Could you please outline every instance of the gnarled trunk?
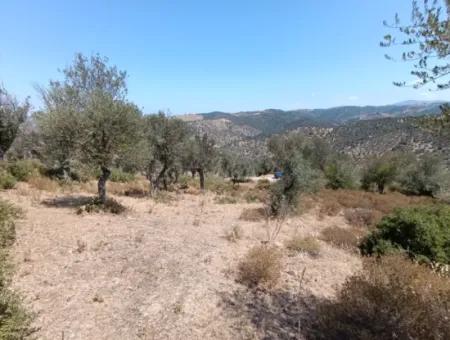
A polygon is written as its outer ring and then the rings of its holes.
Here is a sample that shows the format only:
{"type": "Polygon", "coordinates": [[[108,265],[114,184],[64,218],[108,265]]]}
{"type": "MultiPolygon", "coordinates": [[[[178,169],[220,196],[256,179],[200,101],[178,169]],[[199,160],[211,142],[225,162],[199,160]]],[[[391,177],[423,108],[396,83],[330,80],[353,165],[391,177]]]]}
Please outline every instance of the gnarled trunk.
{"type": "Polygon", "coordinates": [[[167,169],[166,165],[165,167],[164,165],[162,169],[156,178],[153,180],[151,180],[152,188],[152,192],[153,194],[160,190],[160,185],[161,179],[163,179],[164,189],[167,190],[167,184],[165,180],[165,173],[167,169]]]}
{"type": "Polygon", "coordinates": [[[198,174],[199,174],[200,184],[200,188],[203,192],[205,189],[205,183],[204,172],[203,168],[199,168],[200,169],[197,169],[198,174]]]}
{"type": "Polygon", "coordinates": [[[106,202],[106,183],[109,178],[111,174],[111,171],[107,168],[103,166],[101,168],[102,173],[98,181],[98,196],[100,203],[105,204],[106,202]]]}

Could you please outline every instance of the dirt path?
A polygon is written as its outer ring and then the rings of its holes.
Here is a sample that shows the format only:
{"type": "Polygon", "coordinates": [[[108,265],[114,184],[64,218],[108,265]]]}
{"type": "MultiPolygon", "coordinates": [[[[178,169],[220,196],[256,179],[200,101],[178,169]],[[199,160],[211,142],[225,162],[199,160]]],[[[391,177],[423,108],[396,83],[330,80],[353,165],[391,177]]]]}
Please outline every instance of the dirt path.
{"type": "MultiPolygon", "coordinates": [[[[43,205],[41,201],[50,198],[42,194],[20,195],[18,191],[0,192],[0,197],[11,201],[23,208],[26,214],[24,220],[18,223],[16,244],[13,252],[17,264],[14,287],[22,292],[30,308],[37,313],[35,323],[38,339],[239,339],[256,338],[290,338],[296,336],[295,319],[300,318],[304,305],[297,303],[299,278],[304,269],[305,273],[301,294],[317,298],[330,297],[347,276],[360,268],[359,258],[349,253],[323,244],[320,258],[312,258],[306,255],[285,256],[282,280],[274,292],[251,291],[235,282],[235,270],[238,262],[248,249],[266,238],[264,222],[243,222],[239,217],[243,209],[258,206],[254,204],[215,205],[212,196],[181,195],[172,204],[158,204],[146,199],[118,198],[132,210],[125,217],[102,214],[76,216],[73,207],[66,206],[74,200],[63,200],[59,207],[43,205]],[[245,237],[234,244],[223,236],[234,225],[240,225],[244,231],[245,237]]],[[[282,245],[283,240],[295,234],[314,235],[320,232],[321,228],[344,222],[338,218],[319,221],[312,214],[301,218],[287,221],[277,241],[282,245]]]]}

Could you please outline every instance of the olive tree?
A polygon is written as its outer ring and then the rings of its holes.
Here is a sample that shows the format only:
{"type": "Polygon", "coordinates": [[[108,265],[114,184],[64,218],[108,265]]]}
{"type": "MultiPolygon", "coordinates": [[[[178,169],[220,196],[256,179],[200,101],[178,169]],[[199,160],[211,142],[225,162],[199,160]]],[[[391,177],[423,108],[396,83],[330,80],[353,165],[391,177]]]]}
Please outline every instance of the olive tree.
{"type": "Polygon", "coordinates": [[[30,109],[30,105],[27,98],[22,104],[15,97],[8,93],[4,87],[0,86],[0,160],[4,159],[5,154],[11,146],[15,139],[19,131],[20,125],[25,122],[30,109]]]}
{"type": "Polygon", "coordinates": [[[366,166],[363,170],[361,182],[363,189],[370,190],[373,185],[376,185],[377,191],[381,194],[385,192],[385,188],[390,184],[397,178],[398,172],[398,165],[394,156],[392,155],[385,155],[383,156],[374,158],[369,161],[366,166]]]}
{"type": "Polygon", "coordinates": [[[147,177],[151,183],[153,191],[159,191],[161,182],[163,182],[164,190],[167,190],[167,175],[173,174],[177,177],[178,172],[181,167],[181,157],[183,144],[185,141],[187,134],[186,124],[181,120],[176,118],[166,116],[162,111],[155,115],[145,116],[144,131],[147,142],[149,156],[146,168],[147,177]]]}
{"type": "Polygon", "coordinates": [[[97,55],[87,58],[78,53],[72,65],[63,70],[64,81],[50,81],[49,87],[40,89],[45,108],[38,118],[38,123],[44,142],[44,153],[46,158],[57,162],[59,166],[70,166],[70,162],[77,161],[99,168],[101,172],[98,182],[98,195],[101,203],[106,202],[106,183],[111,173],[110,169],[115,159],[140,138],[139,130],[141,114],[137,107],[126,100],[126,73],[117,69],[117,66],[108,66],[108,59],[97,55]]]}
{"type": "Polygon", "coordinates": [[[113,100],[124,100],[127,94],[126,79],[126,72],[118,70],[116,66],[108,66],[108,59],[97,54],[88,58],[80,54],[76,54],[73,63],[69,66],[62,70],[63,80],[50,80],[48,87],[37,87],[45,108],[37,116],[38,127],[43,143],[41,154],[42,160],[49,166],[56,169],[64,175],[70,174],[73,163],[79,160],[80,141],[85,133],[83,129],[83,124],[88,106],[92,104],[92,96],[108,96],[113,100]]]}
{"type": "Polygon", "coordinates": [[[115,159],[139,140],[140,135],[139,130],[139,125],[141,114],[138,108],[132,104],[122,100],[115,100],[107,94],[101,93],[97,93],[91,97],[83,116],[82,123],[83,132],[80,142],[80,159],[95,167],[100,168],[101,172],[98,182],[98,195],[101,203],[105,203],[106,199],[106,183],[111,174],[111,168],[115,159]]]}
{"type": "MultiPolygon", "coordinates": [[[[394,23],[390,24],[386,22],[384,24],[388,27],[398,31],[399,38],[389,34],[385,35],[384,39],[381,43],[382,47],[400,46],[403,50],[401,57],[403,61],[413,63],[413,69],[410,73],[418,79],[411,85],[403,81],[393,83],[398,86],[411,86],[415,89],[431,83],[438,90],[450,89],[450,65],[449,61],[450,49],[450,0],[413,0],[412,5],[411,21],[405,24],[401,22],[398,14],[395,16],[394,23]]],[[[387,55],[387,59],[394,59],[387,55]]]]}
{"type": "Polygon", "coordinates": [[[191,172],[194,177],[197,172],[199,176],[200,185],[200,189],[203,190],[205,189],[205,172],[210,170],[215,153],[215,143],[206,133],[202,136],[196,135],[186,143],[186,147],[183,156],[185,165],[191,172]]]}

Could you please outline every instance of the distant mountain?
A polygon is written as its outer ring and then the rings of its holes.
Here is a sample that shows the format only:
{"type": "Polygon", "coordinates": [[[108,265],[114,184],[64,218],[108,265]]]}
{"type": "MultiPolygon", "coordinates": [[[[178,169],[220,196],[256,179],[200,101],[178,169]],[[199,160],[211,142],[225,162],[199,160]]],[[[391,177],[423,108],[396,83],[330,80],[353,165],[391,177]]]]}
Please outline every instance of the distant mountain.
{"type": "Polygon", "coordinates": [[[439,113],[442,102],[430,102],[409,101],[391,105],[379,106],[344,106],[325,109],[303,109],[283,111],[285,110],[270,109],[261,111],[250,111],[233,113],[219,112],[213,112],[194,115],[188,115],[181,117],[194,125],[198,125],[200,121],[209,121],[210,127],[214,126],[214,121],[222,121],[217,127],[219,129],[223,128],[223,119],[230,122],[233,126],[237,126],[248,129],[252,129],[254,135],[260,135],[267,136],[277,133],[302,127],[335,127],[352,121],[385,118],[398,118],[411,116],[434,115],[439,113]]]}
{"type": "Polygon", "coordinates": [[[202,133],[206,133],[216,140],[217,145],[231,151],[237,152],[252,160],[267,153],[266,142],[267,138],[274,134],[295,131],[301,132],[308,136],[320,136],[324,138],[338,151],[344,152],[352,156],[356,159],[362,159],[375,154],[381,154],[387,151],[401,150],[414,152],[420,154],[428,151],[437,153],[450,165],[450,141],[439,137],[423,129],[418,122],[416,117],[427,115],[435,115],[439,113],[442,102],[429,102],[407,101],[391,105],[379,106],[346,106],[323,109],[303,109],[286,111],[274,109],[233,113],[217,112],[181,116],[191,127],[202,133]]]}

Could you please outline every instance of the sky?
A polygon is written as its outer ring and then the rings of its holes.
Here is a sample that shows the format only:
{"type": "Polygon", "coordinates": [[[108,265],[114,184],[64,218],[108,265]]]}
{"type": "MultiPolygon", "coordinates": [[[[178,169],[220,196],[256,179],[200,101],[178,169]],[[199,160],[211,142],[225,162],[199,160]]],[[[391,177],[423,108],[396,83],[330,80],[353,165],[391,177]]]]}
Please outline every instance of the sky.
{"type": "Polygon", "coordinates": [[[38,109],[41,104],[35,86],[46,86],[50,79],[61,79],[60,69],[70,65],[76,52],[88,55],[98,53],[109,58],[110,62],[128,73],[128,98],[148,113],[164,110],[177,114],[217,111],[232,112],[273,108],[281,109],[320,108],[344,105],[382,105],[407,100],[450,100],[450,91],[430,91],[426,89],[396,88],[392,81],[412,81],[410,64],[389,61],[384,58],[385,53],[396,53],[378,46],[383,36],[390,32],[381,22],[392,19],[397,11],[406,21],[410,17],[411,1],[407,0],[144,0],[96,0],[59,1],[41,0],[0,1],[0,29],[2,40],[0,51],[0,81],[8,90],[19,98],[30,96],[34,108],[38,109]]]}

